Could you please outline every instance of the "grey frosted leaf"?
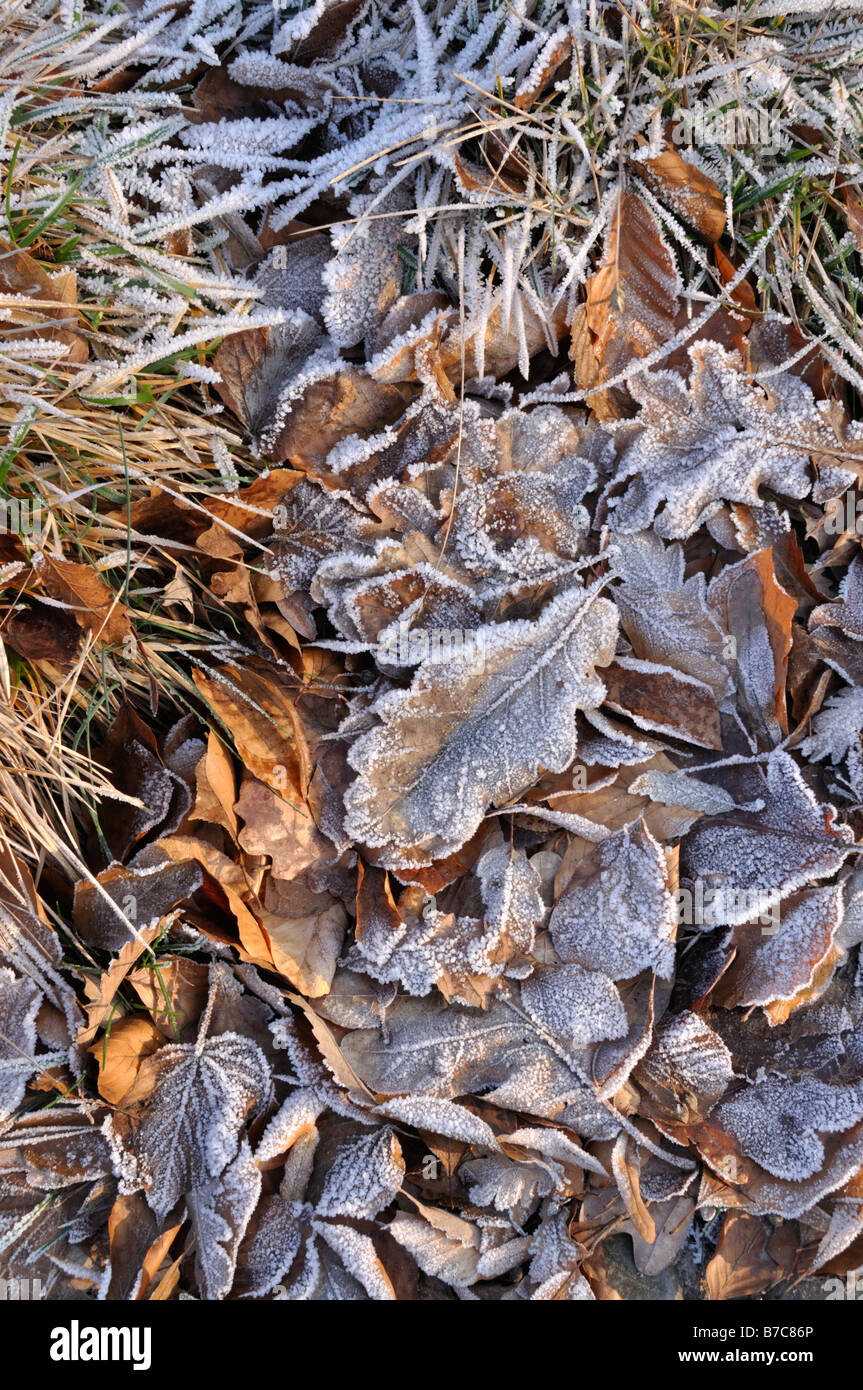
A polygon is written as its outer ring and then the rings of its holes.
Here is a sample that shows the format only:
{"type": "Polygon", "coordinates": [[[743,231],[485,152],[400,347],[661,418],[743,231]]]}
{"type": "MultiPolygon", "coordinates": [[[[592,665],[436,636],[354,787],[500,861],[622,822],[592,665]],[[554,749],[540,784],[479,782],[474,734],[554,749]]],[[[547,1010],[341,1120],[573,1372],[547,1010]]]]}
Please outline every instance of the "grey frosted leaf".
{"type": "MultiPolygon", "coordinates": [[[[641,406],[635,433],[628,419],[609,426],[626,436],[614,483],[630,483],[623,495],[608,499],[614,527],[624,533],[645,530],[655,518],[656,533],[672,540],[689,537],[721,501],[758,506],[761,487],[768,487],[786,497],[801,499],[809,494],[814,476],[809,457],[836,456],[837,436],[829,402],[817,402],[802,378],[786,373],[772,376],[767,391],[742,372],[739,359],[712,341],[690,346],[691,375],[689,384],[672,370],[645,373],[630,382],[630,391],[641,406]]],[[[839,451],[860,457],[863,452],[863,427],[850,424],[839,451]]]]}
{"type": "Polygon", "coordinates": [[[640,1059],[646,1054],[652,1041],[654,1019],[664,1011],[672,987],[646,971],[632,981],[620,984],[620,994],[628,1026],[621,1037],[595,1043],[580,1064],[580,1073],[590,1080],[599,1099],[609,1100],[626,1080],[640,1059]]]}
{"type": "Polygon", "coordinates": [[[395,1301],[396,1295],[370,1238],[345,1225],[316,1222],[315,1229],[317,1233],[340,1259],[347,1273],[359,1282],[371,1299],[378,1301],[395,1301]]]}
{"type": "Polygon", "coordinates": [[[481,1279],[497,1279],[521,1265],[529,1253],[530,1243],[530,1236],[518,1236],[483,1251],[477,1266],[477,1272],[481,1279]]]}
{"type": "Polygon", "coordinates": [[[521,1127],[506,1136],[506,1143],[522,1146],[545,1158],[554,1160],[562,1164],[581,1168],[607,1178],[607,1172],[602,1163],[584,1150],[559,1129],[551,1127],[521,1127]]]}
{"type": "Polygon", "coordinates": [[[620,612],[621,625],[639,658],[670,666],[708,684],[718,699],[730,692],[733,686],[723,654],[725,637],[716,618],[707,605],[705,577],[700,572],[684,580],[685,561],[681,545],[665,545],[652,530],[639,533],[609,540],[619,548],[614,565],[622,580],[613,593],[620,612]]]}
{"type": "Polygon", "coordinates": [[[733,1079],[733,1065],[731,1053],[717,1033],[699,1016],[688,1010],[662,1022],[651,1048],[640,1064],[636,1076],[636,1083],[641,1083],[668,1108],[675,1111],[679,1105],[691,1110],[694,1105],[703,1116],[724,1095],[733,1079]]]}
{"type": "Polygon", "coordinates": [[[627,1019],[618,991],[608,976],[598,971],[587,970],[577,963],[543,968],[522,985],[522,1003],[532,1019],[555,1039],[568,1046],[578,1047],[596,1041],[623,1037],[627,1031],[627,1019]]]}
{"type": "Polygon", "coordinates": [[[837,884],[798,893],[781,903],[778,923],[766,930],[754,922],[737,928],[731,936],[737,952],[729,970],[720,981],[715,994],[716,1001],[727,1006],[765,1006],[778,1001],[788,1001],[809,988],[833,953],[834,943],[842,918],[842,884],[837,884]]]}
{"type": "Polygon", "coordinates": [[[584,1085],[550,1046],[535,1042],[509,1049],[495,1069],[501,1078],[492,1090],[487,1092],[485,1099],[493,1104],[542,1117],[563,1117],[569,1104],[584,1093],[584,1085]]]}
{"type": "Polygon", "coordinates": [[[863,866],[858,866],[844,885],[845,901],[843,918],[836,938],[837,944],[847,951],[863,942],[863,866]]]}
{"type": "Polygon", "coordinates": [[[852,561],[840,586],[838,601],[818,606],[813,611],[810,618],[810,628],[814,629],[822,625],[838,627],[848,636],[857,641],[863,640],[863,560],[858,554],[852,561]]]}
{"type": "Polygon", "coordinates": [[[411,1254],[423,1272],[454,1286],[469,1286],[477,1281],[480,1256],[478,1234],[473,1227],[475,1244],[460,1240],[455,1236],[437,1228],[421,1217],[399,1212],[387,1228],[389,1234],[411,1254]]]}
{"type": "Polygon", "coordinates": [[[237,1156],[218,1179],[188,1193],[187,1204],[195,1235],[196,1271],[201,1296],[208,1301],[223,1299],[229,1292],[233,1283],[238,1248],[259,1198],[261,1189],[261,1173],[244,1138],[237,1156]]]}
{"type": "Polygon", "coordinates": [[[273,248],[269,255],[256,269],[254,275],[255,286],[263,292],[263,304],[290,311],[299,309],[319,321],[325,291],[320,277],[331,253],[329,238],[325,233],[314,233],[291,243],[273,248]]]}
{"type": "Polygon", "coordinates": [[[801,754],[816,761],[829,758],[832,764],[836,764],[853,748],[858,747],[863,729],[863,687],[853,687],[841,691],[836,695],[827,699],[812,721],[813,732],[800,743],[801,754]]]}
{"type": "Polygon", "coordinates": [[[391,1202],[401,1187],[405,1171],[400,1145],[392,1129],[385,1127],[375,1132],[350,1140],[338,1150],[328,1170],[323,1189],[316,1205],[316,1215],[329,1217],[346,1216],[357,1218],[372,1219],[391,1202]]]}
{"type": "Polygon", "coordinates": [[[718,1105],[711,1116],[737,1140],[743,1152],[776,1177],[800,1182],[818,1173],[825,1159],[825,1149],[820,1134],[840,1133],[849,1130],[863,1119],[863,1084],[832,1086],[810,1077],[796,1082],[773,1078],[750,1087],[718,1105]]]}
{"type": "Polygon", "coordinates": [[[731,926],[751,919],[754,899],[767,904],[837,870],[850,851],[854,836],[847,827],[835,825],[835,809],[818,803],[788,753],[777,750],[768,759],[763,811],[754,812],[737,811],[719,819],[695,824],[684,842],[685,871],[694,879],[702,878],[710,888],[723,894],[725,920],[731,926]]]}
{"type": "MultiPolygon", "coordinates": [[[[607,469],[614,460],[614,449],[610,435],[594,419],[582,424],[555,404],[543,404],[529,411],[519,408],[508,410],[495,423],[496,455],[493,470],[494,475],[523,471],[535,474],[569,478],[577,491],[574,495],[577,502],[596,485],[597,467],[607,469]]],[[[484,470],[475,477],[489,476],[484,470]]]]}
{"type": "Polygon", "coordinates": [[[344,1287],[343,1298],[353,1300],[363,1296],[359,1286],[347,1275],[334,1257],[322,1259],[317,1240],[311,1235],[305,1242],[300,1263],[290,1278],[284,1292],[280,1291],[273,1296],[276,1301],[296,1301],[323,1300],[338,1297],[337,1293],[330,1294],[324,1290],[330,1281],[330,1268],[344,1287]]]}
{"type": "Polygon", "coordinates": [[[329,1022],[346,1029],[377,1027],[382,1017],[381,995],[376,986],[366,975],[339,967],[334,975],[329,994],[315,1001],[316,1012],[329,1022]]]}
{"type": "Polygon", "coordinates": [[[664,979],[672,977],[677,916],[674,901],[668,886],[668,872],[663,851],[644,826],[620,830],[596,846],[578,863],[570,883],[551,914],[550,929],[555,948],[562,960],[605,972],[612,980],[628,979],[649,968],[664,979]]]}
{"type": "Polygon", "coordinates": [[[498,1149],[498,1141],[492,1129],[487,1123],[467,1109],[448,1100],[438,1097],[414,1094],[388,1101],[378,1106],[379,1113],[413,1127],[465,1143],[494,1149],[498,1149]]]}
{"type": "Polygon", "coordinates": [[[475,1091],[496,1080],[513,1044],[523,1041],[526,1027],[513,1011],[498,1003],[484,1013],[454,1005],[447,1008],[440,1000],[397,998],[387,1013],[387,1038],[376,1030],[357,1030],[343,1037],[340,1048],[358,1075],[376,1092],[391,1095],[407,1092],[450,1098],[475,1091]]]}
{"type": "Polygon", "coordinates": [[[41,1064],[34,1057],[37,1041],[36,1020],[43,998],[41,991],[30,979],[17,977],[12,970],[0,967],[0,1118],[6,1118],[22,1103],[30,1076],[39,1069],[41,1064]]]}
{"type": "Polygon", "coordinates": [[[571,1240],[568,1231],[568,1220],[566,1211],[547,1211],[533,1238],[531,1255],[530,1279],[539,1285],[565,1273],[570,1273],[577,1269],[583,1257],[583,1250],[571,1240]]]}
{"type": "Polygon", "coordinates": [[[513,849],[502,843],[484,852],[475,866],[485,908],[486,931],[499,939],[506,937],[516,950],[526,953],[532,950],[536,931],[542,923],[546,911],[541,895],[539,877],[523,850],[513,849]]]}
{"type": "Polygon", "coordinates": [[[386,956],[382,951],[372,952],[376,943],[371,935],[353,947],[347,963],[363,970],[381,983],[399,983],[411,996],[427,996],[436,985],[446,997],[468,1005],[481,1003],[472,976],[485,976],[490,980],[503,974],[508,959],[498,939],[484,931],[482,920],[441,913],[428,904],[421,918],[414,919],[405,931],[390,934],[386,956]]]}
{"type": "Polygon", "coordinates": [[[194,1044],[167,1045],[154,1056],[157,1075],[155,1089],[135,1138],[136,1156],[151,1208],[163,1218],[184,1193],[219,1177],[238,1152],[241,1128],[249,1116],[260,1109],[271,1092],[270,1070],[266,1058],[255,1042],[228,1031],[194,1044]]]}
{"type": "Polygon", "coordinates": [[[422,665],[409,690],[393,690],[379,697],[372,708],[380,723],[356,741],[348,758],[359,775],[345,794],[347,834],[382,851],[380,861],[387,867],[427,864],[460,848],[475,832],[489,803],[501,805],[535,781],[540,768],[563,772],[576,754],[575,712],[580,708],[596,708],[604,697],[604,687],[594,668],[612,660],[618,620],[613,603],[574,587],[551,601],[537,621],[517,620],[484,629],[484,669],[478,670],[473,651],[457,653],[446,666],[422,665]]]}
{"type": "Polygon", "coordinates": [[[556,1116],[559,1123],[586,1140],[599,1141],[614,1139],[620,1131],[620,1122],[616,1111],[598,1100],[592,1088],[583,1083],[579,1091],[556,1116]]]}
{"type": "Polygon", "coordinates": [[[863,1229],[863,1211],[857,1199],[846,1201],[839,1199],[832,1213],[828,1228],[820,1242],[809,1269],[810,1274],[837,1257],[854,1241],[863,1229]]]}
{"type": "Polygon", "coordinates": [[[270,547],[276,572],[288,590],[308,589],[319,565],[326,556],[336,553],[346,546],[358,543],[366,535],[375,533],[374,524],[343,499],[335,496],[303,480],[290,491],[273,513],[275,535],[270,547]]]}
{"type": "Polygon", "coordinates": [[[611,768],[636,764],[647,761],[660,750],[660,746],[655,740],[642,736],[636,737],[621,724],[609,718],[602,710],[584,711],[584,722],[587,727],[579,748],[579,760],[587,766],[599,765],[611,768]]]}
{"type": "Polygon", "coordinates": [[[630,785],[629,791],[631,795],[646,796],[662,805],[675,806],[709,815],[716,815],[736,809],[734,798],[722,788],[679,772],[668,772],[652,769],[638,776],[630,785]]]}
{"type": "Polygon", "coordinates": [[[350,217],[346,223],[337,225],[331,235],[335,254],[324,271],[324,282],[328,291],[322,309],[325,325],[333,341],[340,347],[352,347],[364,339],[374,337],[388,309],[399,296],[401,288],[401,265],[397,245],[405,240],[403,218],[397,214],[408,205],[404,188],[385,199],[377,201],[373,211],[369,205],[373,200],[366,196],[354,197],[349,205],[350,217]]]}
{"type": "Polygon", "coordinates": [[[263,1164],[287,1152],[301,1135],[314,1129],[316,1121],[327,1107],[310,1088],[301,1088],[294,1091],[282,1104],[278,1112],[268,1123],[254,1154],[257,1164],[263,1164]]]}
{"type": "Polygon", "coordinates": [[[400,983],[411,995],[426,996],[435,985],[447,999],[470,1005],[485,1004],[501,977],[522,978],[533,969],[532,951],[537,927],[546,912],[539,891],[539,879],[523,851],[500,845],[488,850],[477,862],[476,871],[487,912],[485,917],[461,917],[439,911],[431,902],[424,907],[421,916],[394,930],[391,922],[382,922],[378,931],[373,910],[365,919],[362,939],[355,944],[347,961],[382,983],[400,983]]]}
{"type": "Polygon", "coordinates": [[[336,1253],[332,1251],[326,1243],[315,1238],[308,1241],[306,1245],[304,1267],[288,1286],[285,1297],[293,1301],[337,1302],[358,1301],[368,1301],[368,1295],[361,1284],[348,1272],[336,1253]]]}
{"type": "Polygon", "coordinates": [[[84,1016],[73,991],[60,974],[63,958],[60,940],[47,921],[39,915],[39,900],[30,875],[23,864],[11,857],[6,867],[0,870],[0,958],[37,986],[49,1001],[64,1015],[70,1044],[76,1034],[84,1016]]]}
{"type": "Polygon", "coordinates": [[[486,1158],[473,1159],[462,1163],[459,1169],[459,1178],[470,1186],[471,1202],[477,1206],[493,1206],[497,1211],[506,1213],[520,1225],[535,1208],[539,1200],[550,1195],[556,1188],[555,1175],[549,1165],[529,1162],[517,1162],[501,1154],[486,1158]]]}
{"type": "Polygon", "coordinates": [[[569,1272],[563,1271],[540,1284],[531,1295],[531,1301],[595,1301],[595,1296],[585,1276],[577,1271],[569,1272]]]}
{"type": "Polygon", "coordinates": [[[264,1297],[288,1274],[299,1250],[302,1238],[301,1217],[304,1209],[300,1202],[284,1200],[281,1196],[264,1197],[259,1206],[253,1235],[241,1253],[243,1291],[249,1297],[264,1297]]]}

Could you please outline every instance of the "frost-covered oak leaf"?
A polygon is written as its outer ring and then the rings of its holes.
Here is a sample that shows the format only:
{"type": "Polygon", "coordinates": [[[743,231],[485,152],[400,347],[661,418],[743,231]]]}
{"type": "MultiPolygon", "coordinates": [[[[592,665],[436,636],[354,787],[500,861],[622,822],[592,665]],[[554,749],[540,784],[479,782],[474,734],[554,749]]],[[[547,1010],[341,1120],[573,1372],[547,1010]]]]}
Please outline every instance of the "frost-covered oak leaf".
{"type": "MultiPolygon", "coordinates": [[[[803,379],[787,372],[770,378],[769,389],[754,382],[742,371],[738,358],[712,341],[689,348],[692,370],[689,384],[669,369],[637,376],[629,388],[642,407],[636,422],[624,421],[609,426],[621,433],[624,442],[613,485],[629,484],[624,493],[608,500],[614,529],[626,533],[644,530],[654,521],[657,533],[670,540],[689,537],[722,501],[759,506],[759,489],[767,486],[783,496],[798,499],[808,496],[815,476],[810,461],[815,460],[823,484],[815,489],[816,499],[825,500],[839,483],[837,465],[843,456],[863,457],[863,427],[854,423],[838,434],[829,403],[816,401],[803,379]]],[[[855,475],[842,472],[845,487],[855,475]]]]}
{"type": "Polygon", "coordinates": [[[574,586],[551,601],[536,621],[516,620],[484,629],[485,662],[480,670],[473,651],[458,650],[447,664],[424,663],[408,690],[394,689],[379,697],[371,708],[379,723],[355,743],[348,758],[359,775],[345,795],[347,834],[378,851],[385,867],[425,866],[456,851],[473,836],[489,804],[502,805],[534,782],[541,768],[560,773],[573,761],[577,749],[575,711],[598,708],[606,689],[594,669],[612,660],[617,630],[617,613],[611,601],[574,586]]]}
{"type": "Polygon", "coordinates": [[[693,879],[703,879],[708,888],[721,895],[725,923],[733,926],[751,919],[755,904],[755,916],[762,916],[772,903],[817,879],[833,874],[852,850],[853,831],[835,823],[835,808],[818,803],[789,754],[778,749],[769,756],[764,794],[764,809],[758,812],[739,810],[696,824],[687,836],[683,858],[685,870],[693,879]]]}

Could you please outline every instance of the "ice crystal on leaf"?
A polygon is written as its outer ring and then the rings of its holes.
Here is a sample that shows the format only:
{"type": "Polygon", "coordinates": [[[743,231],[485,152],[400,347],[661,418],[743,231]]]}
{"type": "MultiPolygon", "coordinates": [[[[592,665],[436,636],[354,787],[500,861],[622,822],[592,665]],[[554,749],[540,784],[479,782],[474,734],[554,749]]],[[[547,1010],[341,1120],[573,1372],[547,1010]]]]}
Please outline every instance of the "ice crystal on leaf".
{"type": "Polygon", "coordinates": [[[627,1031],[627,1019],[618,993],[610,979],[599,971],[588,970],[577,964],[548,967],[522,985],[522,1002],[533,1020],[557,1040],[575,1047],[591,1042],[624,1036],[627,1031]]]}
{"type": "Polygon", "coordinates": [[[853,687],[841,691],[826,701],[824,706],[813,721],[813,732],[801,743],[801,750],[804,756],[817,760],[830,758],[831,763],[836,764],[848,754],[849,750],[858,746],[863,725],[863,687],[853,687]]]}
{"type": "Polygon", "coordinates": [[[261,1173],[252,1156],[248,1143],[244,1138],[237,1156],[219,1177],[190,1192],[186,1199],[195,1234],[197,1274],[203,1298],[220,1301],[230,1290],[233,1282],[238,1249],[246,1228],[259,1200],[261,1189],[261,1173]]]}
{"type": "Polygon", "coordinates": [[[813,628],[822,625],[839,627],[846,635],[857,641],[863,640],[863,561],[859,556],[855,556],[840,586],[839,601],[816,607],[811,616],[810,623],[813,628]]]}

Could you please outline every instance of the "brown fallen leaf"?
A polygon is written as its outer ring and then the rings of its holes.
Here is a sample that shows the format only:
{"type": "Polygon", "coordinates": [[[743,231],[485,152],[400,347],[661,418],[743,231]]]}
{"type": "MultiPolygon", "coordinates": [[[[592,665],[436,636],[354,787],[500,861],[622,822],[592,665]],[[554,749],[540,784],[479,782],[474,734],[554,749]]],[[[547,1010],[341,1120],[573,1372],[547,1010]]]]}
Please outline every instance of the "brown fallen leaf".
{"type": "Polygon", "coordinates": [[[251,855],[270,855],[274,877],[289,881],[314,864],[336,858],[336,852],[330,841],[320,834],[309,809],[288,793],[281,796],[254,778],[245,777],[235,809],[244,824],[238,835],[239,845],[251,855]]]}
{"type": "Polygon", "coordinates": [[[120,913],[135,925],[142,927],[157,922],[194,893],[201,883],[201,876],[196,866],[188,862],[188,861],[142,870],[115,865],[98,876],[96,884],[83,879],[76,885],[73,912],[73,921],[77,932],[89,945],[101,950],[119,952],[130,940],[130,930],[120,913]]]}
{"type": "Polygon", "coordinates": [[[715,696],[710,687],[693,677],[634,658],[620,657],[603,672],[607,688],[606,705],[618,713],[627,714],[642,728],[663,732],[707,748],[722,748],[722,741],[719,713],[715,696]]]}
{"type": "Polygon", "coordinates": [[[116,994],[135,962],[149,947],[161,931],[161,924],[157,923],[152,926],[143,929],[136,938],[128,942],[114,959],[108,969],[103,972],[98,983],[88,982],[85,988],[90,1000],[87,1006],[87,1024],[78,1031],[77,1041],[79,1046],[84,1046],[92,1041],[96,1034],[112,1015],[116,994]]]}
{"type": "Polygon", "coordinates": [[[67,272],[53,278],[27,251],[13,248],[0,239],[0,321],[6,325],[11,322],[15,327],[4,327],[4,337],[38,338],[68,350],[58,355],[58,365],[77,364],[87,361],[89,354],[87,342],[80,333],[69,325],[77,322],[75,275],[67,272]],[[25,296],[23,304],[17,296],[25,296]]]}
{"type": "Polygon", "coordinates": [[[739,704],[746,713],[753,733],[760,737],[764,747],[774,746],[789,731],[785,693],[792,640],[792,623],[797,610],[797,601],[782,588],[777,578],[771,549],[762,549],[737,565],[727,567],[710,586],[708,603],[726,632],[734,638],[735,655],[731,664],[736,666],[739,704]],[[772,654],[772,671],[765,659],[766,649],[772,654]]]}
{"type": "Polygon", "coordinates": [[[858,188],[843,184],[841,194],[845,206],[848,225],[856,243],[858,250],[863,251],[863,198],[858,188]]]}
{"type": "Polygon", "coordinates": [[[668,145],[658,157],[641,161],[635,166],[652,192],[675,213],[696,230],[706,242],[717,243],[725,230],[725,202],[716,183],[690,162],[683,159],[674,146],[668,145]]]}
{"type": "Polygon", "coordinates": [[[96,640],[112,645],[121,644],[127,639],[135,640],[128,610],[95,570],[89,566],[57,558],[41,550],[33,557],[34,572],[50,596],[61,601],[72,614],[81,628],[91,633],[96,640]]]}
{"type": "MultiPolygon", "coordinates": [[[[757,313],[757,302],[755,293],[748,281],[744,279],[732,292],[732,297],[743,312],[753,314],[757,313]]],[[[734,278],[737,272],[737,268],[717,243],[713,249],[718,271],[724,283],[729,284],[734,278]]]]}
{"type": "Polygon", "coordinates": [[[196,686],[211,709],[232,736],[239,756],[253,776],[287,798],[295,799],[301,788],[307,787],[312,771],[302,721],[296,707],[296,693],[283,684],[274,673],[265,673],[249,665],[244,667],[232,666],[221,667],[217,679],[195,669],[193,676],[196,686]]]}
{"type": "Polygon", "coordinates": [[[762,1219],[740,1211],[728,1211],[725,1216],[716,1249],[707,1266],[705,1273],[705,1295],[712,1300],[725,1300],[743,1298],[766,1291],[782,1279],[783,1271],[767,1251],[769,1231],[762,1219]]]}
{"type": "Polygon", "coordinates": [[[388,383],[386,379],[377,380],[350,367],[345,367],[332,376],[313,382],[292,405],[290,414],[263,433],[261,442],[273,463],[290,463],[294,468],[318,472],[333,446],[348,435],[366,435],[377,432],[398,419],[418,389],[407,382],[403,385],[388,383]]]}
{"type": "Polygon", "coordinates": [[[160,955],[156,966],[137,969],[130,973],[128,981],[152,1017],[148,1020],[163,1039],[174,1042],[196,1024],[207,999],[207,966],[184,957],[160,955]]]}
{"type": "Polygon", "coordinates": [[[622,193],[606,237],[605,252],[599,269],[586,283],[586,302],[573,327],[572,355],[579,387],[590,391],[588,403],[600,420],[632,413],[631,401],[624,387],[615,387],[606,393],[601,384],[624,370],[635,358],[644,357],[674,335],[681,283],[673,256],[655,216],[637,195],[628,190],[622,193]]]}
{"type": "Polygon", "coordinates": [[[304,875],[289,882],[273,877],[268,879],[263,892],[263,906],[260,919],[266,933],[275,968],[308,998],[318,998],[328,992],[343,943],[347,914],[341,902],[328,892],[316,892],[310,888],[304,875]]]}
{"type": "Polygon", "coordinates": [[[222,825],[235,842],[237,837],[238,823],[234,808],[236,797],[236,784],[233,764],[229,751],[213,729],[208,732],[207,751],[195,769],[196,785],[196,798],[191,814],[191,819],[222,825]]]}
{"type": "Polygon", "coordinates": [[[79,650],[81,639],[80,629],[72,616],[61,609],[41,603],[34,597],[22,611],[13,612],[4,630],[4,637],[7,643],[28,660],[47,660],[63,668],[72,664],[79,650]]]}
{"type": "Polygon", "coordinates": [[[88,1050],[97,1060],[99,1065],[98,1086],[99,1094],[112,1105],[119,1105],[135,1084],[143,1059],[164,1044],[164,1037],[148,1017],[129,1016],[112,1021],[104,1037],[93,1042],[88,1050]]]}

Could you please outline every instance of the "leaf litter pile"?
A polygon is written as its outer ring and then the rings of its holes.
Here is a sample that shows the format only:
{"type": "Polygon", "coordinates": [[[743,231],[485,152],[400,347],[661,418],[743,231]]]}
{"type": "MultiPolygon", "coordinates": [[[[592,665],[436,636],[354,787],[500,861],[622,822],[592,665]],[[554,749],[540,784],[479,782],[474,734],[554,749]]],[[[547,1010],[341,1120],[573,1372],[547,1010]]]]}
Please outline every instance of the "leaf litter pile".
{"type": "MultiPolygon", "coordinates": [[[[798,1286],[863,1265],[863,569],[857,520],[863,461],[854,297],[860,283],[859,113],[846,80],[857,40],[854,16],[823,27],[758,4],[734,38],[760,75],[750,100],[779,123],[776,150],[757,154],[673,144],[667,127],[685,45],[674,14],[593,7],[588,42],[567,8],[418,3],[390,13],[353,0],[320,0],[281,19],[266,5],[136,5],[95,27],[104,7],[23,5],[10,22],[0,103],[8,160],[0,287],[4,505],[0,727],[0,1271],[60,1298],[390,1300],[794,1297],[798,1286]],[[649,36],[665,23],[671,68],[649,36]]],[[[719,103],[733,56],[721,7],[690,23],[691,108],[719,103]]]]}

